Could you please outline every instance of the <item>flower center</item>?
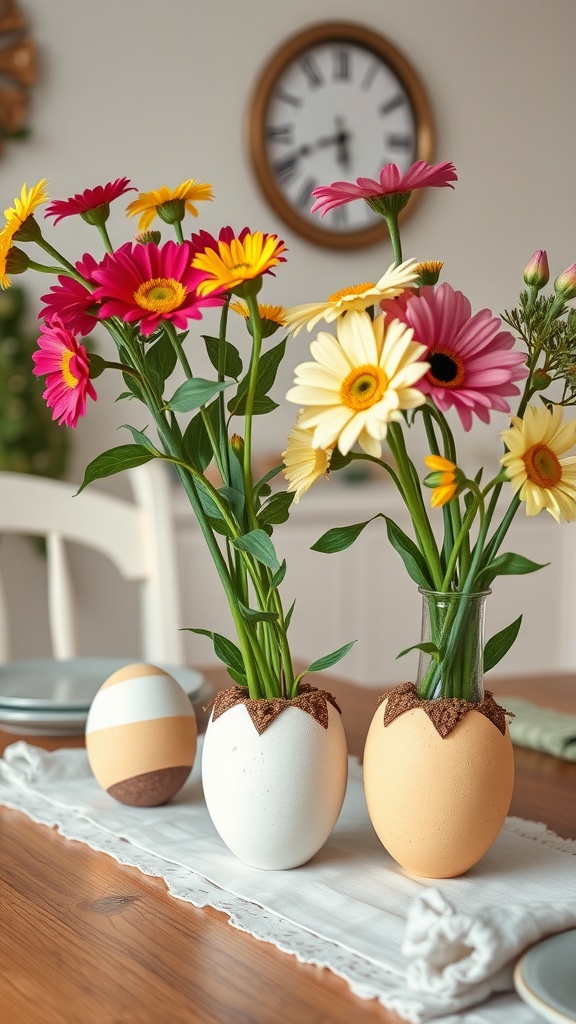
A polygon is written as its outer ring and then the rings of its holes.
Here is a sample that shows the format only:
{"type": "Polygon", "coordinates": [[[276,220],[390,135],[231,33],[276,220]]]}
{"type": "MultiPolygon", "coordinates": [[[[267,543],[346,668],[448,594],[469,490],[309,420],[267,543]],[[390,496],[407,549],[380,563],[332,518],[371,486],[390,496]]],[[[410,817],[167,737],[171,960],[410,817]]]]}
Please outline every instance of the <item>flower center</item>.
{"type": "Polygon", "coordinates": [[[427,353],[425,357],[430,362],[430,369],[427,375],[428,380],[434,385],[449,388],[457,388],[463,384],[465,376],[464,361],[455,353],[441,348],[437,348],[427,353]]]}
{"type": "Polygon", "coordinates": [[[374,282],[365,282],[357,285],[346,287],[333,293],[329,296],[327,301],[331,303],[339,302],[339,300],[348,296],[355,296],[375,287],[374,282]]]}
{"type": "Polygon", "coordinates": [[[75,388],[79,382],[79,378],[75,376],[71,369],[70,365],[76,354],[71,350],[67,349],[63,353],[61,359],[61,370],[63,379],[66,386],[71,389],[75,388]]]}
{"type": "Polygon", "coordinates": [[[181,282],[170,278],[156,278],[142,283],[134,294],[134,301],[142,308],[149,311],[159,313],[167,313],[180,307],[187,295],[187,290],[181,282]]]}
{"type": "Polygon", "coordinates": [[[555,453],[545,445],[535,443],[524,453],[523,458],[528,479],[537,486],[548,489],[557,485],[562,480],[562,467],[555,453]]]}
{"type": "Polygon", "coordinates": [[[353,369],[347,376],[340,387],[340,395],[343,404],[356,412],[365,410],[371,407],[381,400],[388,386],[388,379],[382,368],[371,365],[364,365],[353,369]]]}

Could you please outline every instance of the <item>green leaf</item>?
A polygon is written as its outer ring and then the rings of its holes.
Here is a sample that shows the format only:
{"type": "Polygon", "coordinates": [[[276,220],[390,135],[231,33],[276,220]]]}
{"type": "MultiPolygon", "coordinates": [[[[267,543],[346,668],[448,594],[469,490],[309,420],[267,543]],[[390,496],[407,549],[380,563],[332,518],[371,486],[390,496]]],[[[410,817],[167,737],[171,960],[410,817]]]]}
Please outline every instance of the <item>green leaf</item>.
{"type": "Polygon", "coordinates": [[[258,512],[257,517],[259,523],[263,526],[268,525],[272,526],[286,522],[289,517],[289,511],[294,498],[294,493],[280,492],[274,494],[262,507],[258,512]]]}
{"type": "Polygon", "coordinates": [[[333,666],[341,660],[350,650],[356,641],[352,641],[328,655],[325,656],[312,663],[306,671],[300,678],[307,673],[321,671],[333,666]]]}
{"type": "Polygon", "coordinates": [[[237,672],[229,666],[227,668],[228,674],[236,685],[240,686],[247,689],[248,687],[247,678],[245,673],[241,673],[237,672]]]}
{"type": "Polygon", "coordinates": [[[231,641],[222,635],[212,631],[200,628],[187,627],[187,631],[206,636],[212,639],[215,653],[220,660],[231,670],[245,677],[245,667],[240,649],[231,641]]]}
{"type": "Polygon", "coordinates": [[[278,613],[271,611],[264,611],[257,609],[248,608],[239,601],[237,601],[239,609],[243,618],[250,622],[266,621],[273,622],[278,621],[278,613]]]}
{"type": "Polygon", "coordinates": [[[231,486],[244,495],[244,475],[239,453],[229,444],[228,449],[229,457],[228,461],[230,472],[230,480],[231,486]]]}
{"type": "Polygon", "coordinates": [[[245,551],[252,555],[258,561],[276,571],[279,567],[278,559],[272,542],[263,529],[256,529],[247,534],[233,540],[232,543],[236,549],[245,551]]]}
{"type": "Polygon", "coordinates": [[[140,431],[128,424],[123,424],[121,428],[129,430],[132,435],[135,444],[139,445],[146,448],[156,456],[160,456],[161,454],[150,439],[144,432],[140,431]]]}
{"type": "Polygon", "coordinates": [[[502,553],[482,570],[478,573],[477,580],[480,589],[490,585],[494,578],[500,575],[506,575],[527,574],[545,567],[550,563],[539,564],[523,556],[512,553],[502,553]]]}
{"type": "Polygon", "coordinates": [[[287,564],[285,558],[281,564],[279,568],[276,572],[272,578],[270,582],[270,589],[277,589],[285,577],[287,569],[287,564]]]}
{"type": "Polygon", "coordinates": [[[145,403],[145,401],[139,384],[135,377],[130,373],[122,373],[123,380],[127,387],[130,394],[134,397],[145,403]]]}
{"type": "Polygon", "coordinates": [[[267,483],[281,472],[283,465],[279,464],[265,474],[256,484],[254,488],[254,492],[255,496],[260,495],[267,495],[271,493],[271,490],[267,483]]]}
{"type": "Polygon", "coordinates": [[[154,457],[148,448],[134,444],[117,447],[109,450],[96,457],[86,468],[82,482],[77,493],[81,492],[87,485],[98,479],[105,478],[128,469],[142,465],[148,462],[154,457]]]}
{"type": "Polygon", "coordinates": [[[284,628],[287,633],[292,617],[295,608],[296,600],[294,600],[291,605],[284,617],[284,628]]]}
{"type": "Polygon", "coordinates": [[[222,496],[238,522],[241,522],[244,513],[245,503],[243,492],[231,487],[220,487],[218,493],[222,496]]]}
{"type": "Polygon", "coordinates": [[[418,585],[427,589],[434,589],[434,585],[424,558],[416,544],[388,517],[384,516],[387,527],[388,539],[402,559],[409,575],[418,585]]]}
{"type": "Polygon", "coordinates": [[[158,341],[157,341],[147,349],[145,356],[147,370],[151,371],[161,383],[161,391],[169,376],[173,373],[176,365],[177,357],[176,352],[168,337],[162,334],[158,341]]]}
{"type": "Polygon", "coordinates": [[[396,660],[417,649],[422,652],[430,655],[437,661],[439,661],[441,657],[441,650],[432,642],[423,642],[412,645],[400,652],[396,657],[396,660]]]}
{"type": "Polygon", "coordinates": [[[226,341],[222,342],[224,357],[224,366],[219,366],[220,348],[220,339],[214,337],[202,335],[203,339],[205,343],[209,359],[216,370],[224,376],[231,377],[238,380],[242,374],[243,364],[238,349],[230,343],[226,341]]]}
{"type": "MultiPolygon", "coordinates": [[[[260,414],[271,409],[260,408],[262,401],[274,384],[278,368],[284,355],[286,343],[284,338],[279,344],[261,355],[259,362],[255,392],[256,400],[254,404],[254,414],[260,414]]],[[[249,373],[240,382],[236,395],[228,402],[228,409],[232,415],[243,415],[246,407],[246,401],[249,379],[249,373]]],[[[264,405],[268,404],[273,400],[265,399],[264,405]]],[[[273,408],[278,408],[277,403],[272,403],[273,408]]]]}
{"type": "MultiPolygon", "coordinates": [[[[203,472],[211,462],[214,456],[213,450],[205,424],[203,415],[199,412],[190,420],[183,436],[183,451],[186,461],[203,472]]],[[[218,418],[218,403],[214,402],[205,409],[205,415],[209,417],[213,427],[217,430],[218,418]]]]}
{"type": "Polygon", "coordinates": [[[502,660],[517,638],[520,628],[522,620],[522,614],[517,619],[490,639],[485,646],[484,651],[483,662],[484,672],[488,672],[502,660]]]}
{"type": "Polygon", "coordinates": [[[381,515],[380,513],[366,521],[348,526],[329,529],[316,543],[312,545],[311,550],[326,553],[333,553],[341,551],[352,545],[360,534],[368,524],[381,515]]]}
{"type": "Polygon", "coordinates": [[[184,382],[175,392],[171,400],[167,403],[166,408],[176,412],[189,412],[204,406],[209,402],[219,393],[232,385],[230,381],[210,381],[203,378],[193,378],[184,382]]]}

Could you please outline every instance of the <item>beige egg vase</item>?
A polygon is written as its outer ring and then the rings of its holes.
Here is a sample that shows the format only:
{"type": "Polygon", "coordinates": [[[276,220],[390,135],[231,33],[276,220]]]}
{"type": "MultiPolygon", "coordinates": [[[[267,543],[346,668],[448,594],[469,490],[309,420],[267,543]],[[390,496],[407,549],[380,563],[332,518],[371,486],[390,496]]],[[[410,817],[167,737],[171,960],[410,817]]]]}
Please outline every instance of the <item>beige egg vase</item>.
{"type": "Polygon", "coordinates": [[[514,778],[514,757],[505,713],[488,692],[480,705],[452,699],[420,701],[412,684],[403,684],[389,693],[379,706],[372,720],[366,741],[363,765],[365,794],[369,816],[380,841],[392,857],[410,874],[428,878],[454,877],[465,873],[483,857],[498,836],[510,807],[514,778]]]}

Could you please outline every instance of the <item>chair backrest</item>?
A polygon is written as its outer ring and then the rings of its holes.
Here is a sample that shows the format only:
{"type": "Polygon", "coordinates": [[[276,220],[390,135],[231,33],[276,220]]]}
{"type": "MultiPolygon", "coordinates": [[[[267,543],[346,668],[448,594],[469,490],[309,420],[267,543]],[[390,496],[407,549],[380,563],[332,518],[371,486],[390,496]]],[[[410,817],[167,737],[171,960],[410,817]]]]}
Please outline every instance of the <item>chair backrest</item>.
{"type": "MultiPolygon", "coordinates": [[[[176,551],[169,481],[166,469],[159,461],[128,471],[135,501],[118,497],[91,485],[79,494],[75,484],[25,474],[0,472],[0,534],[20,534],[44,537],[46,542],[49,622],[53,656],[58,660],[77,656],[75,610],[76,606],[66,542],[74,542],[95,550],[110,559],[124,579],[139,582],[141,594],[141,655],[146,661],[180,665],[183,661],[176,551]]],[[[8,603],[0,578],[0,663],[10,659],[8,603]]]]}

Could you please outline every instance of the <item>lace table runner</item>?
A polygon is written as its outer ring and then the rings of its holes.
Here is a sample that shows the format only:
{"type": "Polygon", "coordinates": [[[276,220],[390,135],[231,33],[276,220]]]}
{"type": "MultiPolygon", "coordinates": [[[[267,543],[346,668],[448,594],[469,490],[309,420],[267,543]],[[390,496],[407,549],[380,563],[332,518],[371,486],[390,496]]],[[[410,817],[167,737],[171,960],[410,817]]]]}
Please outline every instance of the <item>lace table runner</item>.
{"type": "Polygon", "coordinates": [[[84,749],[65,749],[49,752],[21,741],[9,746],[0,762],[0,804],[21,810],[37,822],[58,827],[61,834],[166,881],[171,895],[200,907],[208,905],[227,914],[231,924],[303,961],[327,968],[345,979],[357,997],[376,1000],[414,1024],[431,1021],[441,1024],[535,1024],[538,1019],[512,991],[512,969],[520,952],[539,938],[576,925],[576,842],[560,839],[542,825],[509,817],[499,838],[484,859],[464,877],[436,882],[408,877],[387,854],[375,836],[365,808],[360,765],[351,758],[348,789],[342,814],[328,843],[308,864],[293,871],[262,871],[245,866],[228,851],[215,832],[203,802],[200,775],[201,747],[189,782],[167,807],[132,808],[119,804],[102,791],[91,775],[84,749]]]}

